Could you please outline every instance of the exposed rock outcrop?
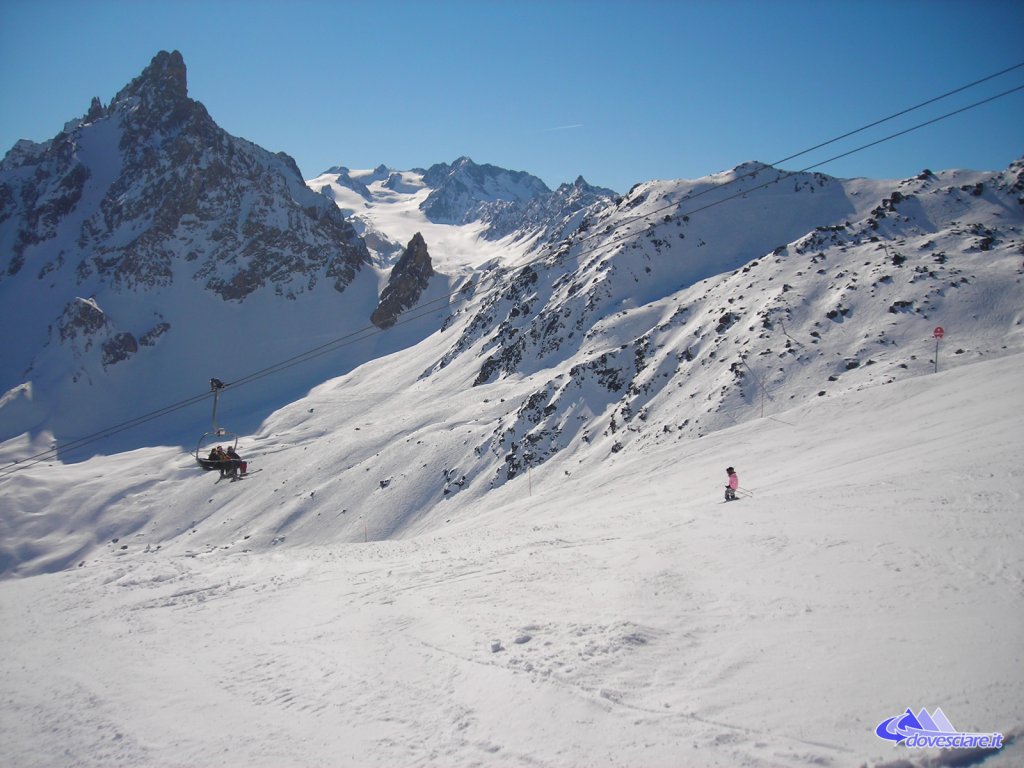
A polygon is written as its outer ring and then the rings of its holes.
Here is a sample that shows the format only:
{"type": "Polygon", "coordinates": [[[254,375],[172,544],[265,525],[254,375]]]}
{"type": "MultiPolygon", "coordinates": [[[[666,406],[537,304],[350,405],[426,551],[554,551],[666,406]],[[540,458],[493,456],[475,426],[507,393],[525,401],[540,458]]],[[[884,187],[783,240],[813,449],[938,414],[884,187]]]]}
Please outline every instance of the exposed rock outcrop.
{"type": "Polygon", "coordinates": [[[426,242],[420,233],[416,233],[411,240],[391,273],[388,284],[382,292],[379,304],[371,316],[371,322],[379,328],[385,329],[394,325],[401,313],[415,306],[426,289],[434,272],[426,242]]]}

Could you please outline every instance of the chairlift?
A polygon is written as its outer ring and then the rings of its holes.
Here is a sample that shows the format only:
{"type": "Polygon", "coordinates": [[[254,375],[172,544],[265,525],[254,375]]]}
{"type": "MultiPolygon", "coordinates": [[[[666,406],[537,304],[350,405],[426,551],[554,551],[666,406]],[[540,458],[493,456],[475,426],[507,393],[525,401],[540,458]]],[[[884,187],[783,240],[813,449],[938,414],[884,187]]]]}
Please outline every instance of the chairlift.
{"type": "Polygon", "coordinates": [[[217,410],[220,392],[226,385],[218,379],[212,377],[209,384],[214,395],[211,423],[211,430],[203,434],[198,441],[194,456],[199,466],[206,471],[222,469],[224,461],[208,459],[208,455],[213,446],[229,441],[233,441],[232,449],[237,450],[239,437],[236,433],[230,432],[217,424],[217,410]]]}

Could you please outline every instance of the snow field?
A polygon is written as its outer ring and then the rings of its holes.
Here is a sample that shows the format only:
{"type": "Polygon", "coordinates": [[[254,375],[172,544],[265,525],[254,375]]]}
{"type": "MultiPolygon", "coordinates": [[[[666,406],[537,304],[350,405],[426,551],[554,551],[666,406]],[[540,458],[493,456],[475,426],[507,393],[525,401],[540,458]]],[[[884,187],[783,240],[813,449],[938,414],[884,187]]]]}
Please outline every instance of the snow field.
{"type": "MultiPolygon", "coordinates": [[[[80,569],[0,582],[0,646],[4,647],[1,762],[14,766],[89,765],[548,765],[862,765],[919,756],[875,737],[876,724],[906,708],[941,706],[960,730],[1008,732],[1022,725],[1021,633],[1024,628],[1024,534],[1020,515],[1024,476],[1018,464],[1024,398],[1016,386],[1022,359],[1017,355],[823,400],[695,440],[581,465],[562,455],[486,495],[487,506],[461,503],[410,538],[360,543],[267,540],[273,528],[267,519],[237,524],[238,545],[225,547],[228,511],[209,511],[188,530],[176,531],[199,483],[209,497],[212,475],[189,480],[164,449],[149,449],[108,461],[107,493],[156,501],[117,476],[164,470],[160,531],[146,533],[147,547],[101,549],[80,569]],[[755,496],[727,506],[720,496],[727,464],[755,496]]],[[[305,439],[296,402],[258,476],[214,488],[264,505],[305,439]]],[[[1011,765],[1019,751],[1002,753],[993,764],[1011,765]]],[[[83,483],[76,500],[100,492],[83,483]]]]}

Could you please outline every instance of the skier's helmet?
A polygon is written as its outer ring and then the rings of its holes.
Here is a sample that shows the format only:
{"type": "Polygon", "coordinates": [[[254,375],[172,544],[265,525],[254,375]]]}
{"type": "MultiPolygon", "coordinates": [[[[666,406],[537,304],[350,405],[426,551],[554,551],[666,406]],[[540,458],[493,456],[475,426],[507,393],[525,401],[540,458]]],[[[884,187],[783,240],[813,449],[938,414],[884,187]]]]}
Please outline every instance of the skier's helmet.
{"type": "Polygon", "coordinates": [[[733,467],[728,467],[726,471],[727,471],[728,474],[733,474],[735,470],[734,469],[733,467]]]}

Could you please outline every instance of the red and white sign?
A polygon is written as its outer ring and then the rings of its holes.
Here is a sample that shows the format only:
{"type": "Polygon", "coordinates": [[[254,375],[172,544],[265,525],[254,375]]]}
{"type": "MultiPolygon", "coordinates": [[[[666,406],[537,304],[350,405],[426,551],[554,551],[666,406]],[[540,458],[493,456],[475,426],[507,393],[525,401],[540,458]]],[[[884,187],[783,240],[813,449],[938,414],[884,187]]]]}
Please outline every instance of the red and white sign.
{"type": "Polygon", "coordinates": [[[940,326],[935,328],[933,334],[934,338],[938,339],[942,339],[944,335],[944,329],[940,326]]]}

